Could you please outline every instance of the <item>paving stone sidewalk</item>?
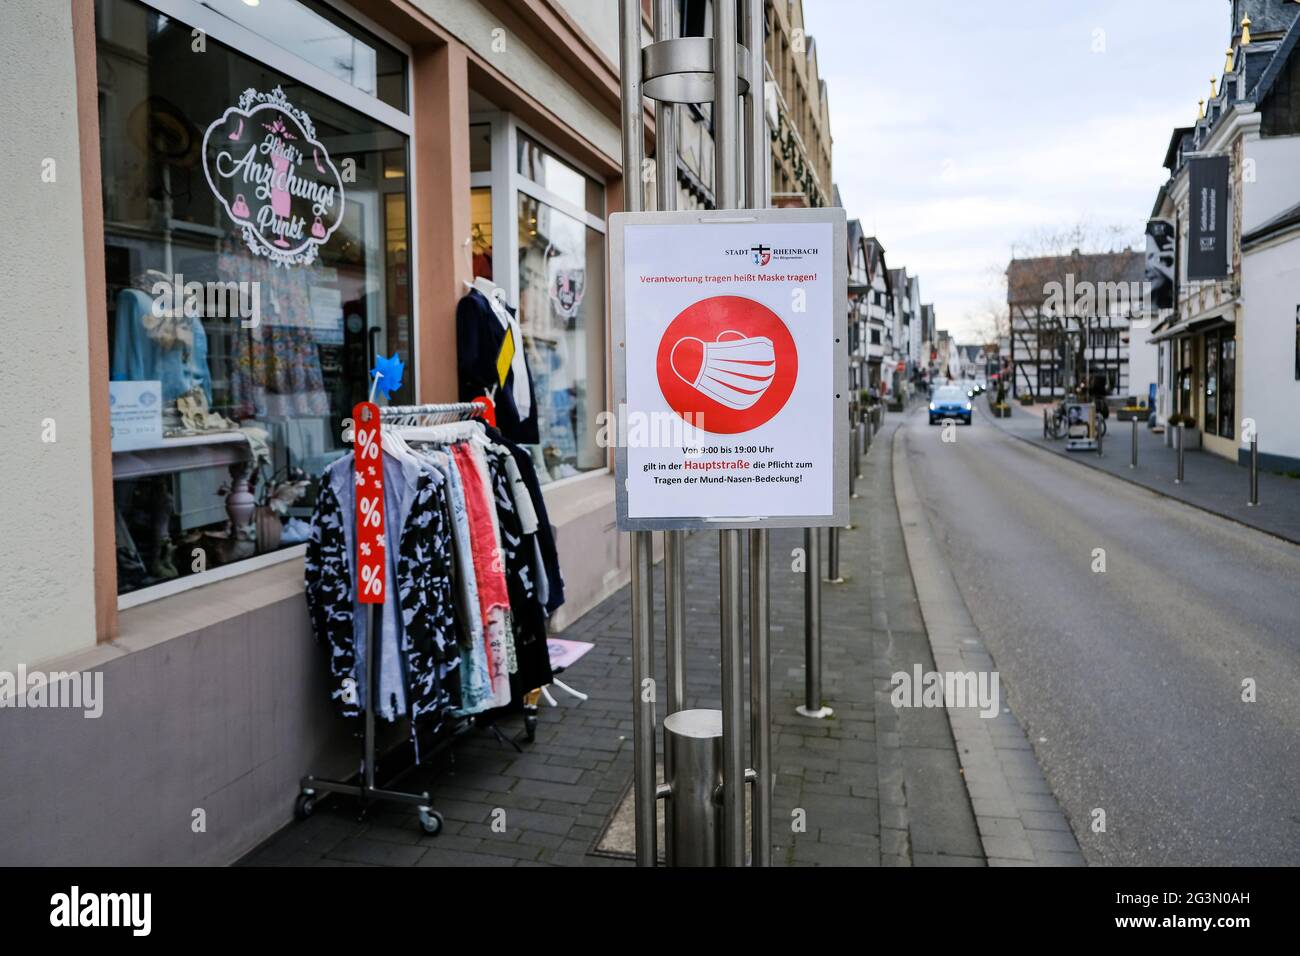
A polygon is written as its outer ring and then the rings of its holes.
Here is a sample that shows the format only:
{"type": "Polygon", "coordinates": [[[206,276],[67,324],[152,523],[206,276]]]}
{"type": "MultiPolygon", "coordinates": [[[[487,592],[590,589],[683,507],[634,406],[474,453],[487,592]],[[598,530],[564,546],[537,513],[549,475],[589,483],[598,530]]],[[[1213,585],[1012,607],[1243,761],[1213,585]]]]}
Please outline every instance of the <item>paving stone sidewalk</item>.
{"type": "MultiPolygon", "coordinates": [[[[890,416],[864,463],[852,509],[853,529],[841,534],[842,583],[823,585],[823,697],[835,716],[821,721],[795,714],[804,696],[803,574],[793,569],[803,539],[800,531],[772,532],[771,596],[774,739],[774,862],[778,865],[985,865],[985,851],[944,709],[895,709],[890,702],[890,674],[935,667],[909,567],[894,496],[891,435],[902,416],[890,416]],[[807,818],[802,832],[791,826],[798,808],[807,818]]],[[[559,707],[543,705],[536,741],[519,754],[487,733],[475,732],[406,777],[403,789],[428,789],[447,822],[442,835],[423,835],[411,811],[381,805],[359,822],[354,803],[336,797],[324,800],[309,820],[290,824],[240,861],[252,865],[628,865],[628,861],[591,852],[630,784],[632,771],[630,692],[630,595],[626,587],[573,624],[560,637],[594,642],[595,648],[564,674],[564,681],[590,695],[583,703],[558,693],[559,707]],[[491,827],[497,810],[505,810],[504,833],[491,827]]],[[[717,535],[696,534],[687,543],[688,706],[718,707],[720,701],[717,535]]],[[[656,628],[662,629],[662,593],[656,595],[656,628]]],[[[518,717],[501,724],[507,734],[520,732],[518,717]]],[[[662,570],[656,567],[656,590],[662,592],[662,570]]]]}
{"type": "Polygon", "coordinates": [[[1260,506],[1249,507],[1249,468],[1205,451],[1189,450],[1184,453],[1184,483],[1176,484],[1177,454],[1173,446],[1165,447],[1165,434],[1156,434],[1143,423],[1138,424],[1138,468],[1131,468],[1131,423],[1110,419],[1101,457],[1091,452],[1065,452],[1064,441],[1043,438],[1041,405],[1025,409],[1015,406],[1010,419],[994,419],[980,403],[980,410],[987,420],[1017,438],[1148,489],[1290,541],[1300,544],[1300,479],[1260,471],[1260,506]]]}

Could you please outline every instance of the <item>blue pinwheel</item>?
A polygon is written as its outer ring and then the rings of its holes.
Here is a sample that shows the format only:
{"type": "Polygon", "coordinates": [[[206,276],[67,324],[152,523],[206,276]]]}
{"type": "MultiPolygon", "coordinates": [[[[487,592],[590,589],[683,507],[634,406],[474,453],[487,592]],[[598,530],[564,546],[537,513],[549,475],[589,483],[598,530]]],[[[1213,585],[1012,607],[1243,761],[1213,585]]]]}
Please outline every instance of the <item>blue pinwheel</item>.
{"type": "Polygon", "coordinates": [[[375,386],[375,391],[382,394],[385,399],[401,389],[404,371],[404,365],[396,351],[391,357],[377,356],[375,368],[371,370],[371,377],[378,380],[375,386]]]}

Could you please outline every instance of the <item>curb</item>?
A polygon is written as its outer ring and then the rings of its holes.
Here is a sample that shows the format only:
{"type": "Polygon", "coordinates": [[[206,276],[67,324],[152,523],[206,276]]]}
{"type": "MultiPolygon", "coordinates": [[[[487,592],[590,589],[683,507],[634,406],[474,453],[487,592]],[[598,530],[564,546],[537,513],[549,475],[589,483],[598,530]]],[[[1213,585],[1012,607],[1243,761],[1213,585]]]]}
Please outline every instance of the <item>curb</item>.
{"type": "MultiPolygon", "coordinates": [[[[1005,699],[996,717],[982,718],[977,707],[945,707],[987,862],[991,866],[1087,865],[1066,817],[1046,781],[1026,734],[1005,699]]],[[[893,434],[893,471],[895,496],[913,580],[937,672],[996,672],[993,659],[985,647],[937,543],[920,500],[904,452],[899,448],[902,425],[893,434]]]]}
{"type": "Polygon", "coordinates": [[[1300,546],[1300,540],[1257,525],[1251,524],[1233,516],[1204,506],[1143,483],[1127,476],[1109,471],[1089,461],[1088,456],[1072,457],[1043,446],[1034,440],[1018,434],[1005,427],[981,408],[980,413],[982,417],[1005,435],[1022,442],[1046,454],[1073,462],[1105,475],[1206,514],[1211,515],[1234,524],[1269,536],[1277,540],[1300,546]]]}

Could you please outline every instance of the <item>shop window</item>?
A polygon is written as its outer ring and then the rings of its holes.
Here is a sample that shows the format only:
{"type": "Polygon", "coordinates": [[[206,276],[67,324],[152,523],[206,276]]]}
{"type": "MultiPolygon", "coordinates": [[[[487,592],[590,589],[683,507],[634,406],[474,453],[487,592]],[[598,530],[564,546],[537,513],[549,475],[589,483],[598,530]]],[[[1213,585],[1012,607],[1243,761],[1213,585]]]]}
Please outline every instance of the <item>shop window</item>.
{"type": "Polygon", "coordinates": [[[1218,433],[1221,438],[1235,438],[1235,332],[1230,329],[1221,334],[1218,345],[1219,402],[1218,433]]]}
{"type": "Polygon", "coordinates": [[[532,380],[532,406],[536,410],[538,442],[527,446],[543,485],[608,467],[607,451],[597,445],[598,415],[606,409],[605,222],[605,186],[523,127],[515,117],[505,112],[480,112],[471,121],[471,143],[478,142],[487,168],[475,168],[471,178],[470,243],[473,275],[491,280],[516,310],[523,338],[523,352],[532,380]]]}
{"type": "Polygon", "coordinates": [[[493,280],[492,191],[490,187],[473,187],[471,191],[471,259],[472,275],[493,280]]]}
{"type": "Polygon", "coordinates": [[[490,172],[492,168],[491,155],[491,123],[473,123],[470,127],[470,165],[471,173],[484,172],[490,172]]]}
{"type": "Polygon", "coordinates": [[[1205,334],[1205,415],[1207,432],[1225,438],[1234,438],[1235,432],[1235,332],[1229,328],[1205,334]]]}
{"type": "MultiPolygon", "coordinates": [[[[319,474],[344,451],[343,421],[364,397],[376,353],[403,355],[412,369],[408,136],[341,101],[373,90],[376,104],[404,102],[383,78],[406,77],[406,58],[348,31],[324,5],[265,0],[257,7],[211,1],[207,6],[246,25],[275,26],[269,38],[319,67],[320,55],[299,47],[312,37],[330,39],[316,50],[352,50],[353,65],[310,86],[299,58],[270,47],[272,66],[243,55],[242,29],[209,22],[201,56],[192,51],[192,26],[135,0],[101,0],[96,11],[109,350],[114,489],[119,593],[132,592],[211,572],[304,542],[319,474]],[[326,26],[291,41],[283,31],[314,10],[326,26]],[[363,70],[358,49],[368,43],[374,55],[363,70]]],[[[410,375],[391,401],[413,401],[410,375]]]]}
{"type": "Polygon", "coordinates": [[[594,216],[603,217],[605,213],[604,188],[602,184],[587,176],[559,158],[524,132],[517,131],[517,169],[518,173],[563,201],[579,208],[594,216]]]}
{"type": "Polygon", "coordinates": [[[1194,344],[1191,338],[1179,339],[1175,347],[1177,354],[1176,383],[1175,397],[1177,414],[1191,417],[1194,413],[1192,399],[1195,370],[1194,365],[1194,344]]]}
{"type": "Polygon", "coordinates": [[[1205,427],[1207,434],[1217,435],[1219,418],[1219,334],[1213,333],[1205,336],[1205,364],[1204,387],[1205,427]]]}
{"type": "Polygon", "coordinates": [[[605,408],[604,263],[604,236],[577,219],[520,190],[518,197],[518,254],[519,316],[537,404],[540,443],[533,451],[541,480],[557,480],[607,466],[604,451],[597,445],[595,416],[605,408]]]}
{"type": "Polygon", "coordinates": [[[289,54],[336,77],[361,92],[403,112],[407,111],[407,59],[402,53],[360,28],[322,0],[261,0],[251,5],[245,0],[203,0],[203,5],[274,43],[289,54]]]}

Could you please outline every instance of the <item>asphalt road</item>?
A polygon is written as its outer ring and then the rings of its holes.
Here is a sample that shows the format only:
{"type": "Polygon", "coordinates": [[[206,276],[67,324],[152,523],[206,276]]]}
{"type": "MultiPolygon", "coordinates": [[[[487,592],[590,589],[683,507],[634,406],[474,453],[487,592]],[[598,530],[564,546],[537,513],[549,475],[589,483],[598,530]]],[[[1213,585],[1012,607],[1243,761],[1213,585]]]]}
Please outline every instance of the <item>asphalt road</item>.
{"type": "Polygon", "coordinates": [[[957,427],[951,444],[921,411],[910,416],[903,439],[925,512],[950,561],[957,584],[1000,673],[1003,686],[1090,863],[1114,865],[1300,865],[1300,548],[1031,447],[1001,431],[978,410],[972,427],[957,427]],[[1256,702],[1242,701],[1245,679],[1256,684],[1256,702]],[[1092,830],[1096,808],[1105,810],[1105,833],[1092,830]],[[1104,549],[1105,572],[1095,572],[1096,549],[1104,549]]]}

